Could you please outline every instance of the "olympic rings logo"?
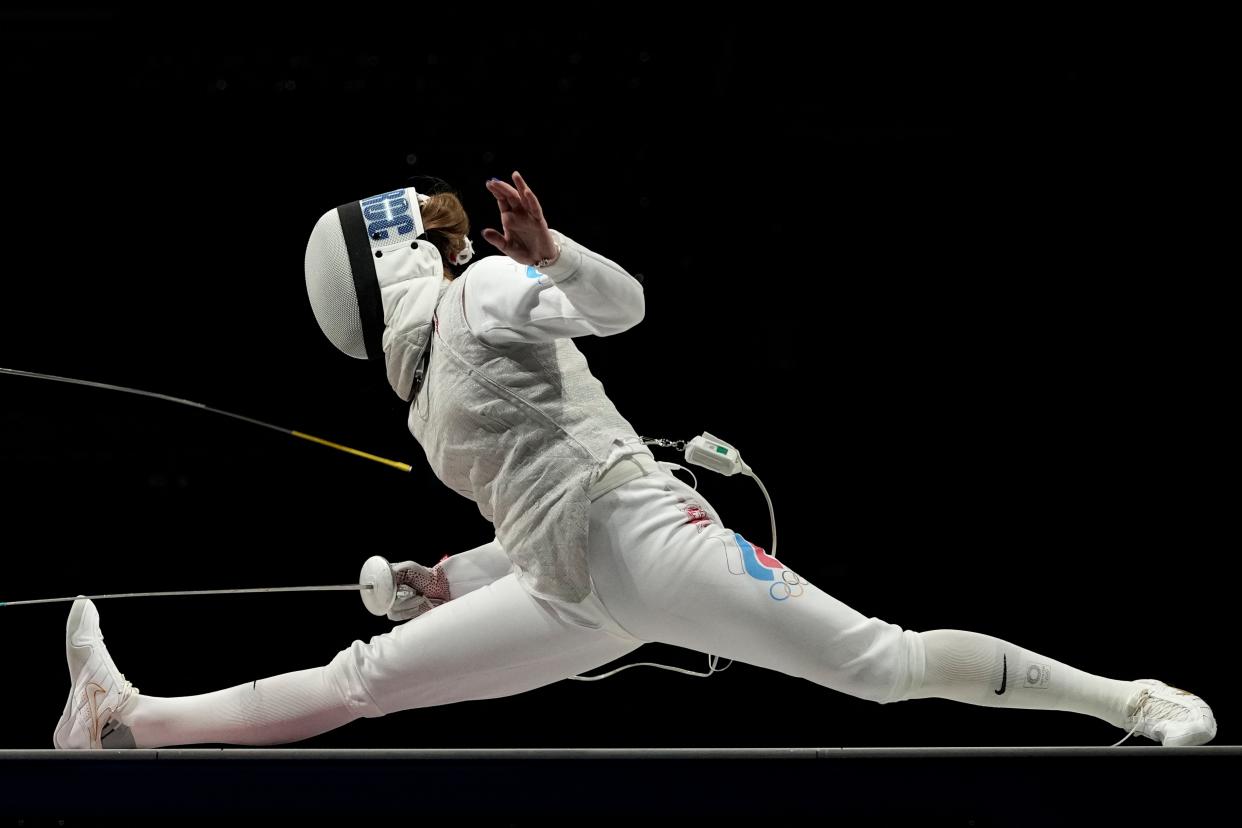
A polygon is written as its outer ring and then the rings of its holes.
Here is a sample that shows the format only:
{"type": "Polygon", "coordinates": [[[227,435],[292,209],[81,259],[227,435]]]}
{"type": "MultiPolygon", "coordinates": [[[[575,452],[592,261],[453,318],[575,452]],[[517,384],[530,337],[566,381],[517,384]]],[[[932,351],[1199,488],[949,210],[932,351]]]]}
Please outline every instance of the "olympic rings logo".
{"type": "Polygon", "coordinates": [[[807,582],[802,579],[795,573],[785,568],[781,574],[781,580],[773,583],[769,589],[770,596],[775,600],[782,601],[801,596],[804,592],[804,586],[807,582]]]}

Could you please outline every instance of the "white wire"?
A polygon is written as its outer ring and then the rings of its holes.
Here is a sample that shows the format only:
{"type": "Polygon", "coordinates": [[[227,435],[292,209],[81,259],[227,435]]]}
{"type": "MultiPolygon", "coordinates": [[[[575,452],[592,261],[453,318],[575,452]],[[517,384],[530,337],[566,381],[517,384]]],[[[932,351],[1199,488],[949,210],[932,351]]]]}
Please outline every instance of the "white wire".
{"type": "Polygon", "coordinates": [[[687,472],[692,478],[693,483],[692,488],[697,491],[697,477],[692,470],[674,463],[667,463],[667,465],[675,469],[687,472]]]}
{"type": "Polygon", "coordinates": [[[772,546],[770,554],[773,558],[777,558],[777,532],[773,504],[768,492],[760,480],[748,466],[743,465],[744,473],[753,478],[759,486],[768,504],[770,514],[772,537],[772,546]]]}
{"type": "Polygon", "coordinates": [[[593,681],[609,677],[623,670],[631,667],[644,666],[655,667],[698,677],[708,677],[717,672],[722,672],[732,665],[732,660],[724,667],[717,669],[716,665],[720,657],[713,655],[708,655],[709,673],[699,673],[679,668],[652,663],[635,663],[622,666],[606,673],[595,676],[572,676],[567,678],[572,680],[587,681],[593,681]]]}

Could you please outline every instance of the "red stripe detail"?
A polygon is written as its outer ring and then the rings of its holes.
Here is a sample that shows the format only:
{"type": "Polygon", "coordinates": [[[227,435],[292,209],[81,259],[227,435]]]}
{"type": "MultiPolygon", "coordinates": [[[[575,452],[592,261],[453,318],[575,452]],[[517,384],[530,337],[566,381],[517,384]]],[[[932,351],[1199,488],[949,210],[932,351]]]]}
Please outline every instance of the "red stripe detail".
{"type": "Polygon", "coordinates": [[[775,568],[784,569],[783,565],[776,559],[766,553],[764,549],[756,545],[752,544],[757,560],[763,565],[769,568],[775,568]]]}

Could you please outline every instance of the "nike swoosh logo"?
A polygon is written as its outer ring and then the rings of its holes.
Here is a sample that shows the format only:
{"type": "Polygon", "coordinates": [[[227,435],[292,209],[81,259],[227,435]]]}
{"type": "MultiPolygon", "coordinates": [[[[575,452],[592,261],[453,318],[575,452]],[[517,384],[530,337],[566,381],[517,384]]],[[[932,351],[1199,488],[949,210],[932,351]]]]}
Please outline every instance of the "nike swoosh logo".
{"type": "Polygon", "coordinates": [[[85,693],[91,716],[91,746],[95,748],[101,748],[101,730],[100,713],[98,705],[100,697],[106,697],[107,693],[106,689],[93,682],[86,686],[85,693]]]}
{"type": "Polygon", "coordinates": [[[1002,682],[1000,690],[993,691],[996,695],[1004,695],[1007,684],[1007,654],[1003,656],[1003,667],[1002,682]]]}

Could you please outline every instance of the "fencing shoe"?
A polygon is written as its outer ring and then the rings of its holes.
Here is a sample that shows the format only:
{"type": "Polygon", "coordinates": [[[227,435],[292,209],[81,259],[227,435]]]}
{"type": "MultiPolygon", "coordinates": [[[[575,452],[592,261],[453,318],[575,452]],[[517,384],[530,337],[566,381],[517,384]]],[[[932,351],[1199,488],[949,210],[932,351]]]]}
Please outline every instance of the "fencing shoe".
{"type": "Polygon", "coordinates": [[[1183,690],[1153,679],[1144,679],[1133,682],[1140,687],[1128,704],[1126,725],[1131,730],[1115,747],[1136,733],[1167,746],[1192,746],[1205,744],[1214,738],[1217,728],[1212,710],[1201,698],[1183,690]]]}
{"type": "Polygon", "coordinates": [[[97,610],[91,600],[80,598],[73,603],[66,627],[66,654],[71,682],[71,691],[53,736],[54,746],[59,749],[133,748],[134,742],[129,730],[120,720],[127,705],[139,692],[117,669],[104,644],[97,610]]]}

